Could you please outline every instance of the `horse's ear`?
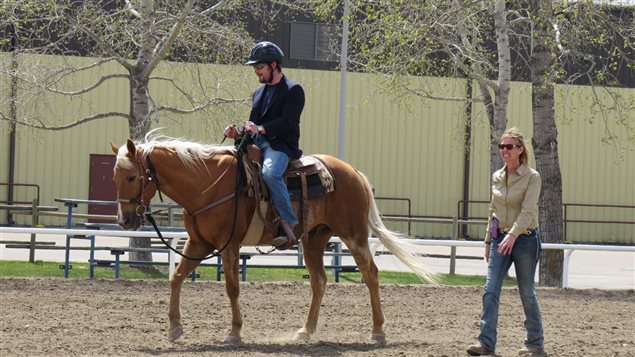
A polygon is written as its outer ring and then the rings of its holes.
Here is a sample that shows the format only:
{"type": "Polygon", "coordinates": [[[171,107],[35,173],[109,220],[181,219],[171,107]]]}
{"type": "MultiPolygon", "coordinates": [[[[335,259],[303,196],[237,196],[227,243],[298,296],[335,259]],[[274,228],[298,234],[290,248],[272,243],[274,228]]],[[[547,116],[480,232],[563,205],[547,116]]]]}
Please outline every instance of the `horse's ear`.
{"type": "Polygon", "coordinates": [[[111,141],[110,144],[111,148],[113,152],[113,153],[118,154],[119,147],[116,145],[111,141]]]}
{"type": "Polygon", "coordinates": [[[127,156],[131,158],[134,158],[136,154],[136,147],[134,143],[131,139],[127,139],[127,146],[128,152],[127,156]]]}

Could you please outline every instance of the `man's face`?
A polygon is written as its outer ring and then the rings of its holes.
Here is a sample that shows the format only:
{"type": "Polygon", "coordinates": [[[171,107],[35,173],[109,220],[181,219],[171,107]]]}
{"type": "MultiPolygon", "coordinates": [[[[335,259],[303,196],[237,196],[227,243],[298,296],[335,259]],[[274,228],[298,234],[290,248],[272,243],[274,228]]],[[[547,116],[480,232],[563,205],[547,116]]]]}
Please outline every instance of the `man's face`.
{"type": "Polygon", "coordinates": [[[260,83],[270,83],[272,79],[272,68],[269,64],[265,63],[258,63],[253,65],[254,71],[258,78],[260,83]]]}

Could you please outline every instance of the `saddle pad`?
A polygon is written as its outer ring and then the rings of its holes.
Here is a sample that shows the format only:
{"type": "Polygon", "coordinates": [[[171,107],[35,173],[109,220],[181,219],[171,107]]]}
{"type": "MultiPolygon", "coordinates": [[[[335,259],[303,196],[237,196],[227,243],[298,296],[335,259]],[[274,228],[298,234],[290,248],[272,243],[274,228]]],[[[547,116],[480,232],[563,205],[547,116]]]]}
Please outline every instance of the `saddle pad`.
{"type": "Polygon", "coordinates": [[[253,246],[257,245],[260,241],[263,234],[264,228],[264,224],[258,215],[256,210],[260,210],[266,218],[266,216],[268,209],[268,201],[259,201],[259,205],[254,212],[247,232],[241,244],[243,246],[253,246]]]}
{"type": "MultiPolygon", "coordinates": [[[[314,174],[306,177],[307,183],[307,191],[308,199],[316,198],[323,195],[327,193],[320,179],[319,175],[314,174]]],[[[298,201],[302,199],[302,185],[300,177],[289,177],[287,180],[287,188],[289,192],[290,197],[292,201],[298,201]]]]}
{"type": "Polygon", "coordinates": [[[299,159],[294,161],[291,169],[287,171],[286,178],[287,187],[292,201],[298,201],[303,199],[302,194],[302,181],[299,172],[303,172],[306,174],[307,188],[307,198],[310,199],[322,196],[335,190],[335,184],[333,176],[328,167],[318,158],[314,156],[304,156],[299,159]]]}

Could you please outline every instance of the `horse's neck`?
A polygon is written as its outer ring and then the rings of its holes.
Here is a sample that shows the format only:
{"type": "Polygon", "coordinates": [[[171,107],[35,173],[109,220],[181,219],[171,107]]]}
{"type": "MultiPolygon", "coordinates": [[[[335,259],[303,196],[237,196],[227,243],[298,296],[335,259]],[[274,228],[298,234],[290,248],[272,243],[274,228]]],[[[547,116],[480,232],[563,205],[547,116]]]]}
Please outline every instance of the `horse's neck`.
{"type": "Polygon", "coordinates": [[[157,178],[160,190],[167,196],[187,210],[191,212],[232,192],[235,179],[235,162],[229,155],[216,155],[211,158],[204,160],[204,166],[199,163],[193,168],[183,163],[177,155],[164,151],[153,153],[158,159],[152,159],[157,171],[157,178]]]}

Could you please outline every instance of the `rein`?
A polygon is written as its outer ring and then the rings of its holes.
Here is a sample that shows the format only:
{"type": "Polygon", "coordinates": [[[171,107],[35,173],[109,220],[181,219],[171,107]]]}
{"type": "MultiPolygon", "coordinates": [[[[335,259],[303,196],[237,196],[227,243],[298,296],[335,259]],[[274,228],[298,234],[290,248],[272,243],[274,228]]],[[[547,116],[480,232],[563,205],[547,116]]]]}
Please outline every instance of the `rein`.
{"type": "MultiPolygon", "coordinates": [[[[152,225],[159,238],[166,247],[175,253],[184,258],[195,261],[203,261],[218,256],[228,246],[235,231],[237,219],[240,187],[241,169],[241,160],[240,151],[243,147],[246,141],[246,134],[241,140],[234,156],[238,161],[237,172],[234,192],[214,202],[199,209],[192,213],[187,212],[195,220],[195,216],[203,212],[235,198],[234,212],[231,231],[227,239],[221,249],[214,251],[208,256],[201,258],[192,258],[178,251],[169,244],[162,235],[152,214],[146,211],[146,207],[143,204],[143,192],[144,188],[150,181],[154,180],[161,202],[163,201],[159,187],[159,182],[156,176],[156,171],[150,160],[149,155],[147,158],[150,169],[145,169],[149,176],[145,186],[142,181],[138,202],[130,200],[125,202],[139,203],[139,207],[144,206],[141,214],[137,213],[141,218],[143,224],[144,215],[152,225]]],[[[140,172],[144,172],[141,160],[136,160],[139,166],[140,172]]],[[[229,166],[221,176],[222,177],[227,173],[229,166]]],[[[194,228],[198,230],[195,221],[194,228]]],[[[140,180],[143,181],[143,175],[140,180]]]]}

